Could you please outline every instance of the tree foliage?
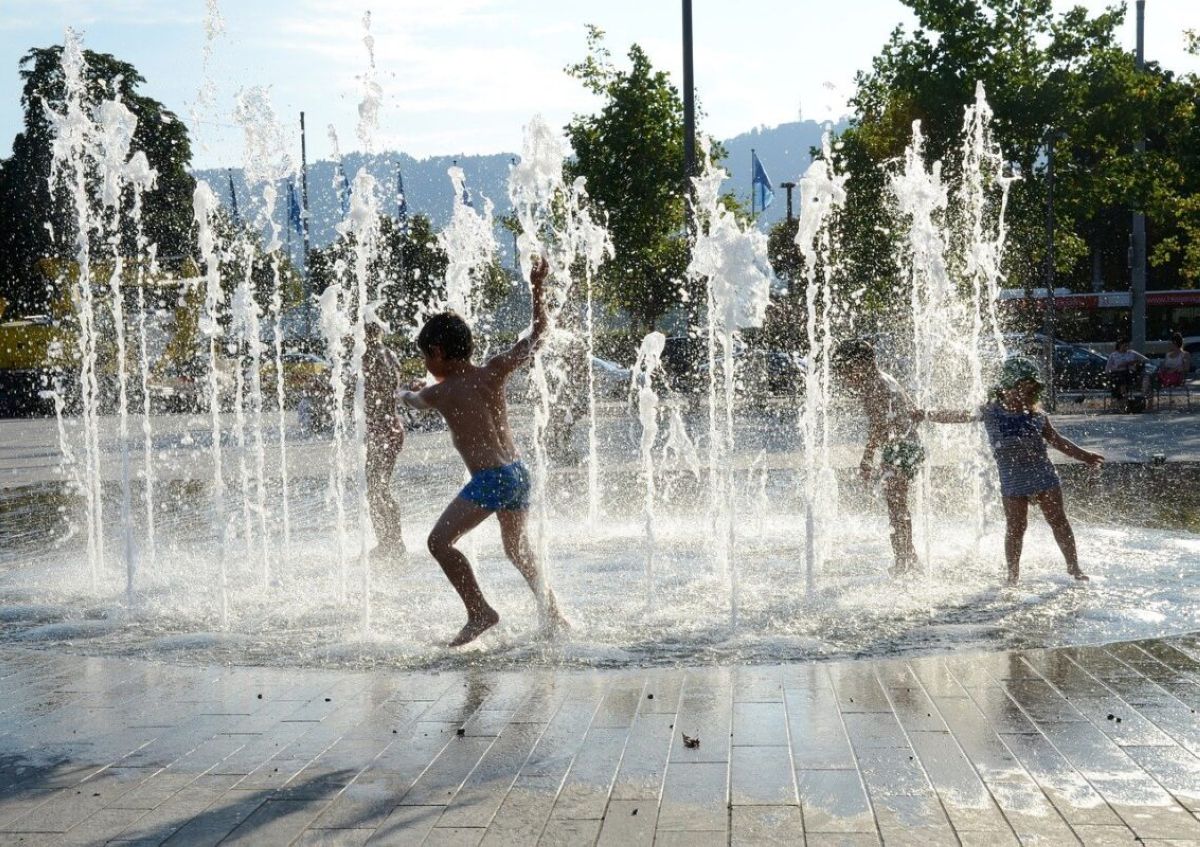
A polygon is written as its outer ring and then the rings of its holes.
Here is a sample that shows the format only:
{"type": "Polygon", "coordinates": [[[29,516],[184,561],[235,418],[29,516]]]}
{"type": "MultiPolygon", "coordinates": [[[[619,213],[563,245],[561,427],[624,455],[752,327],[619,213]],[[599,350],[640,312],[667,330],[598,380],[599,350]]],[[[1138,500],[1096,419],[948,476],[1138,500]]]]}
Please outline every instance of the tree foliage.
{"type": "Polygon", "coordinates": [[[1008,211],[1010,249],[1007,285],[1037,284],[1042,274],[1045,208],[1045,139],[1048,129],[1066,134],[1057,145],[1055,202],[1058,284],[1086,290],[1096,273],[1108,288],[1122,288],[1128,278],[1127,251],[1132,210],[1140,208],[1148,214],[1152,281],[1159,287],[1190,286],[1200,277],[1200,226],[1195,199],[1200,186],[1197,109],[1200,99],[1195,77],[1179,77],[1151,62],[1140,75],[1131,56],[1116,36],[1125,13],[1120,6],[1093,16],[1080,6],[1055,15],[1050,0],[905,0],[919,21],[912,33],[897,27],[867,72],[858,75],[852,125],[843,136],[842,164],[851,174],[842,234],[847,271],[862,284],[889,287],[895,280],[895,220],[888,200],[884,167],[901,156],[911,138],[913,121],[921,120],[928,159],[943,159],[951,179],[961,137],[963,108],[973,101],[976,81],[983,82],[994,114],[995,138],[1022,180],[1014,186],[1008,211]],[[1145,133],[1146,153],[1136,153],[1136,141],[1145,133]]]}
{"type": "MultiPolygon", "coordinates": [[[[665,72],[654,68],[644,50],[635,44],[628,49],[629,68],[615,67],[600,28],[589,26],[585,60],[567,68],[567,73],[604,101],[598,113],[575,116],[565,129],[576,158],[566,164],[570,177],[586,176],[589,198],[606,218],[616,257],[605,265],[598,281],[600,293],[610,307],[626,311],[648,329],[679,302],[689,255],[685,216],[684,151],[684,115],[681,97],[665,72]]],[[[713,148],[711,155],[718,158],[721,150],[713,148]]]]}
{"type": "MultiPolygon", "coordinates": [[[[24,117],[23,129],[14,139],[12,156],[0,162],[0,295],[12,302],[11,311],[43,311],[55,297],[51,283],[38,272],[38,260],[72,256],[72,231],[64,204],[50,192],[52,130],[47,111],[62,110],[66,94],[61,65],[62,46],[32,49],[19,61],[24,117]]],[[[187,170],[192,155],[187,129],[177,116],[157,101],[138,92],[145,80],[133,65],[108,54],[84,51],[87,105],[93,106],[115,95],[138,118],[132,148],[143,151],[158,174],[156,187],[145,195],[143,219],[149,241],[158,245],[158,257],[168,265],[180,263],[193,253],[191,197],[195,182],[187,170]]],[[[133,245],[132,233],[123,233],[125,244],[133,245]]]]}
{"type": "MultiPolygon", "coordinates": [[[[427,311],[446,299],[445,278],[448,260],[428,217],[417,213],[404,223],[388,217],[381,217],[378,250],[374,261],[368,271],[373,284],[372,296],[382,301],[380,316],[389,323],[393,331],[403,333],[416,328],[427,311]]],[[[331,284],[340,280],[347,284],[353,259],[353,240],[343,238],[326,247],[311,250],[309,266],[314,292],[319,294],[331,284]]],[[[510,278],[496,260],[482,270],[477,283],[480,309],[485,313],[490,312],[510,290],[510,278]]]]}

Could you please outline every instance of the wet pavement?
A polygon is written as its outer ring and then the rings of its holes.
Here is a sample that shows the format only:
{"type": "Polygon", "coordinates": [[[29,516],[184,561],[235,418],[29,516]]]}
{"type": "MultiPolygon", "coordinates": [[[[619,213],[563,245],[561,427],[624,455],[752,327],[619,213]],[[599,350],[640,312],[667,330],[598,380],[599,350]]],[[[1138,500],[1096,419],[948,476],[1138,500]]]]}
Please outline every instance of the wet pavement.
{"type": "Polygon", "coordinates": [[[0,845],[167,844],[171,845],[544,844],[656,845],[761,844],[1200,844],[1200,636],[1185,636],[1108,645],[836,663],[584,671],[541,669],[522,671],[373,672],[181,666],[42,651],[0,649],[0,845]]]}

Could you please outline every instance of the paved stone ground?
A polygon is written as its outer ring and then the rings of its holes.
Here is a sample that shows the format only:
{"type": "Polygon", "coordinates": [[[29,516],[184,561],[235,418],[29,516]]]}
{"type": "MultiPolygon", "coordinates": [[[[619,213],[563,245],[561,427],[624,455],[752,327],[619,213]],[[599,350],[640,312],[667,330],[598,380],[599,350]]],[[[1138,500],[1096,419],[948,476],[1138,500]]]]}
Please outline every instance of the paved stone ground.
{"type": "Polygon", "coordinates": [[[368,673],[241,668],[197,668],[9,649],[0,651],[0,844],[574,845],[887,844],[1200,844],[1200,636],[1102,646],[844,663],[598,672],[533,669],[524,672],[368,673]]]}

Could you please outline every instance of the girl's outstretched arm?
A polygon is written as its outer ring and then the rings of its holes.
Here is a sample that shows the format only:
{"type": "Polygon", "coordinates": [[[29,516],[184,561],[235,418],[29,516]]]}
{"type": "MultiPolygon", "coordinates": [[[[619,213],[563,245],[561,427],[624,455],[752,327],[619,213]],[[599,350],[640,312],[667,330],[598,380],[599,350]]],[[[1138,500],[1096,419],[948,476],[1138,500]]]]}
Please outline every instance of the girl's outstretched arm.
{"type": "Polygon", "coordinates": [[[1053,426],[1047,418],[1042,434],[1047,444],[1068,456],[1093,466],[1101,465],[1105,460],[1101,454],[1082,448],[1059,433],[1053,426]]]}
{"type": "Polygon", "coordinates": [[[942,410],[932,409],[930,410],[916,410],[913,418],[918,422],[927,421],[935,423],[951,424],[960,423],[970,423],[979,421],[983,418],[977,410],[942,410]]]}

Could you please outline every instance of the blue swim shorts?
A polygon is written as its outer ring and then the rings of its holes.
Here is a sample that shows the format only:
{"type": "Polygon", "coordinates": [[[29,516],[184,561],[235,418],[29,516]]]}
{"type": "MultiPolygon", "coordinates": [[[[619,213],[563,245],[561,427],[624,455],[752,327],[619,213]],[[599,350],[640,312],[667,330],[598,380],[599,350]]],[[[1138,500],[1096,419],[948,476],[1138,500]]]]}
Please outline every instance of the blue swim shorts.
{"type": "Polygon", "coordinates": [[[531,479],[528,468],[519,460],[507,465],[483,469],[473,474],[470,480],[460,493],[460,497],[484,509],[491,511],[509,510],[520,511],[528,508],[530,499],[531,479]]]}

